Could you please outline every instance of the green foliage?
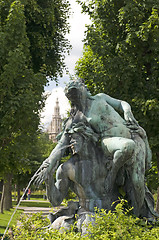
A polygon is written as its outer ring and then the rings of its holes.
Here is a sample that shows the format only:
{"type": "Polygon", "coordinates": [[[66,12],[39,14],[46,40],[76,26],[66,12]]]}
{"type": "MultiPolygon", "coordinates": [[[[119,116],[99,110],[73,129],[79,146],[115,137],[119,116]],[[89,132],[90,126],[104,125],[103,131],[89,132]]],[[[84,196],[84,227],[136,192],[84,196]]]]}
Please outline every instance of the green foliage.
{"type": "Polygon", "coordinates": [[[157,71],[158,67],[158,53],[159,49],[158,47],[159,29],[158,4],[152,0],[147,4],[148,1],[132,1],[134,0],[124,1],[89,1],[87,8],[83,2],[83,11],[89,13],[93,23],[87,29],[85,43],[85,50],[83,56],[79,61],[77,67],[77,72],[80,77],[85,79],[89,87],[91,87],[90,80],[96,85],[96,89],[92,88],[92,91],[103,91],[103,88],[115,96],[121,96],[125,98],[132,99],[139,95],[139,96],[150,99],[151,95],[156,97],[156,87],[158,75],[157,71]],[[85,54],[87,57],[87,63],[88,69],[85,74],[82,68],[86,66],[85,59],[85,54]]]}
{"type": "Polygon", "coordinates": [[[44,87],[47,83],[47,77],[56,78],[58,74],[62,74],[64,56],[64,52],[68,51],[69,45],[68,41],[65,37],[66,32],[69,31],[67,20],[69,12],[69,2],[61,0],[55,1],[46,0],[45,2],[33,0],[9,0],[5,1],[0,1],[0,160],[0,176],[3,177],[3,174],[6,170],[12,172],[12,171],[25,166],[25,159],[27,159],[30,149],[36,140],[38,126],[40,119],[40,113],[45,104],[44,87]]]}
{"type": "Polygon", "coordinates": [[[40,166],[45,159],[50,155],[50,153],[56,145],[56,143],[53,143],[50,139],[49,141],[49,137],[47,133],[38,132],[35,138],[33,143],[29,148],[28,150],[25,158],[19,159],[19,163],[20,165],[17,170],[14,171],[14,184],[17,184],[22,190],[28,184],[31,178],[40,166]]]}
{"type": "Polygon", "coordinates": [[[21,224],[21,226],[14,229],[14,239],[18,240],[19,239],[26,239],[30,240],[37,239],[43,239],[47,240],[56,239],[80,239],[80,234],[75,234],[73,231],[68,234],[66,233],[62,234],[57,230],[52,231],[48,231],[46,228],[44,229],[41,228],[49,225],[50,223],[48,219],[45,219],[43,218],[41,213],[37,213],[39,214],[33,214],[29,219],[27,216],[23,215],[20,220],[21,224]]]}
{"type": "Polygon", "coordinates": [[[62,233],[56,230],[50,230],[42,229],[42,227],[46,226],[50,223],[47,220],[42,218],[41,214],[36,214],[29,218],[23,215],[20,220],[22,226],[14,228],[14,239],[18,240],[19,239],[27,239],[31,240],[36,239],[43,239],[47,240],[56,239],[102,239],[100,240],[107,239],[121,239],[125,240],[130,239],[135,239],[154,240],[159,238],[159,228],[157,223],[152,225],[148,224],[146,220],[142,220],[131,215],[131,210],[124,210],[125,201],[122,200],[115,208],[113,212],[109,211],[108,213],[104,210],[97,212],[95,218],[95,224],[90,224],[88,227],[88,236],[81,236],[81,234],[74,231],[76,225],[72,226],[71,231],[62,233]]]}
{"type": "MultiPolygon", "coordinates": [[[[30,67],[29,41],[26,33],[26,29],[24,13],[24,7],[20,1],[10,1],[10,5],[7,1],[9,8],[8,10],[5,18],[1,19],[1,28],[0,35],[2,35],[0,47],[1,64],[0,71],[0,144],[1,152],[0,157],[3,162],[1,160],[1,172],[6,167],[10,172],[13,167],[16,168],[16,161],[12,162],[18,151],[18,157],[23,156],[26,150],[27,142],[31,140],[31,135],[34,135],[38,127],[39,119],[39,111],[44,105],[44,99],[41,95],[43,91],[43,87],[46,82],[45,77],[40,74],[34,74],[33,70],[30,67]],[[11,165],[8,163],[11,162],[11,165]]],[[[0,1],[0,5],[4,8],[4,1],[0,1]]]]}
{"type": "Polygon", "coordinates": [[[114,212],[109,211],[107,214],[105,210],[99,211],[96,215],[96,220],[94,225],[90,224],[89,228],[91,233],[90,239],[121,239],[125,240],[130,239],[157,239],[159,235],[159,229],[158,224],[154,225],[153,227],[147,223],[146,219],[142,220],[131,215],[131,210],[133,209],[125,209],[124,206],[126,202],[123,200],[121,200],[121,203],[117,204],[117,205],[114,212]]]}
{"type": "Polygon", "coordinates": [[[150,144],[154,154],[153,159],[154,163],[156,160],[155,155],[158,151],[159,147],[159,126],[158,122],[159,116],[159,2],[154,0],[146,0],[142,1],[138,0],[121,0],[117,1],[99,0],[94,0],[84,1],[78,0],[83,9],[83,12],[89,14],[92,21],[91,25],[87,27],[86,36],[84,42],[84,51],[82,56],[77,63],[76,70],[76,74],[85,81],[92,94],[104,92],[116,98],[128,101],[132,107],[133,112],[140,125],[145,128],[149,138],[150,144]]]}
{"type": "MultiPolygon", "coordinates": [[[[28,151],[28,155],[27,157],[29,166],[28,164],[28,166],[32,169],[32,173],[36,171],[40,166],[43,161],[49,156],[51,151],[55,148],[56,144],[57,143],[54,143],[50,140],[48,135],[47,133],[39,132],[34,140],[34,144],[31,148],[30,146],[30,151],[28,151]]],[[[27,169],[26,166],[25,168],[27,169]]]]}
{"type": "MultiPolygon", "coordinates": [[[[56,0],[54,1],[46,0],[45,3],[41,0],[40,1],[34,0],[21,0],[17,1],[13,0],[9,0],[5,1],[0,1],[0,19],[1,25],[0,30],[4,31],[8,30],[7,39],[3,31],[1,34],[1,42],[5,43],[6,46],[12,46],[21,35],[22,37],[25,30],[27,36],[23,38],[28,38],[29,48],[29,52],[31,59],[31,65],[35,73],[41,71],[47,76],[53,77],[57,77],[57,75],[62,74],[63,67],[65,67],[64,60],[64,53],[69,51],[70,45],[68,41],[65,37],[66,34],[69,30],[69,26],[67,21],[69,17],[69,13],[70,5],[67,0],[56,0]],[[15,14],[15,7],[19,5],[25,11],[21,12],[19,7],[17,8],[15,14]],[[4,26],[9,19],[9,24],[7,24],[7,30],[4,26]]],[[[6,57],[5,52],[2,48],[2,53],[0,55],[6,57]]]]}
{"type": "Polygon", "coordinates": [[[25,0],[25,17],[27,22],[26,26],[27,30],[27,35],[29,39],[30,43],[30,51],[32,59],[34,72],[38,72],[41,68],[43,72],[44,72],[46,76],[53,78],[57,78],[58,75],[62,75],[63,68],[65,67],[64,58],[65,58],[64,53],[69,51],[70,45],[68,41],[65,37],[66,33],[68,33],[69,29],[68,23],[67,21],[69,17],[69,12],[70,6],[69,1],[65,0],[56,0],[52,1],[48,0],[42,1],[44,0],[25,0]]]}

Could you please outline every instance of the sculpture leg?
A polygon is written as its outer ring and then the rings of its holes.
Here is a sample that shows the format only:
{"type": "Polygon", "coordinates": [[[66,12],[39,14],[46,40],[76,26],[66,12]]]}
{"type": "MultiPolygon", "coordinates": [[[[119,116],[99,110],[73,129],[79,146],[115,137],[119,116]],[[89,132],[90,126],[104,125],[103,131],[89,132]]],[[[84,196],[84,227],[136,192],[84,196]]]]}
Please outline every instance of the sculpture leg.
{"type": "Polygon", "coordinates": [[[116,178],[117,174],[120,168],[130,159],[131,162],[132,160],[135,147],[135,144],[133,140],[120,137],[114,137],[112,138],[103,138],[102,141],[102,147],[104,151],[106,156],[111,156],[113,157],[112,166],[110,170],[106,179],[105,187],[107,191],[113,190],[111,189],[113,188],[116,178]]]}
{"type": "Polygon", "coordinates": [[[80,233],[81,231],[82,236],[87,237],[89,237],[91,234],[88,230],[89,223],[90,224],[94,225],[95,223],[95,216],[92,212],[88,212],[86,211],[81,214],[77,215],[77,228],[80,233]]]}
{"type": "Polygon", "coordinates": [[[56,219],[51,225],[49,229],[55,229],[59,230],[60,233],[65,233],[63,232],[71,230],[71,227],[74,223],[75,219],[73,215],[71,216],[61,216],[56,219]]]}
{"type": "Polygon", "coordinates": [[[126,184],[127,194],[132,206],[134,207],[133,211],[136,216],[140,216],[140,212],[144,203],[145,193],[145,160],[146,152],[145,145],[142,139],[138,136],[136,136],[135,140],[134,138],[135,144],[135,153],[134,153],[136,161],[135,160],[133,164],[126,167],[127,175],[128,180],[126,181],[127,183],[126,184]]]}

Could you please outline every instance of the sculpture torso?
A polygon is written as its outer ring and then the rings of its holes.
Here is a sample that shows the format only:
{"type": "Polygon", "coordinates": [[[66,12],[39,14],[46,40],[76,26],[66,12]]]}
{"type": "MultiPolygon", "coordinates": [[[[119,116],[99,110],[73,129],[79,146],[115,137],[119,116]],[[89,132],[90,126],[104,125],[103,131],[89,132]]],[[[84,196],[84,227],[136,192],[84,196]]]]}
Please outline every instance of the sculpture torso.
{"type": "Polygon", "coordinates": [[[83,144],[81,150],[65,163],[62,165],[62,170],[65,174],[70,180],[70,186],[72,190],[76,193],[79,199],[79,203],[81,208],[92,212],[94,211],[94,207],[108,209],[111,204],[117,197],[116,193],[115,191],[114,196],[111,196],[111,199],[108,199],[108,196],[106,196],[105,187],[105,182],[107,174],[111,160],[106,159],[100,149],[100,146],[97,150],[97,146],[93,145],[92,142],[86,142],[86,144],[83,144]]]}
{"type": "Polygon", "coordinates": [[[92,100],[91,105],[86,114],[88,120],[94,131],[98,133],[103,137],[116,137],[116,136],[120,137],[131,138],[131,136],[129,130],[126,126],[125,121],[114,109],[114,108],[109,105],[106,101],[104,95],[106,94],[96,94],[98,95],[94,96],[94,100],[92,100]]]}
{"type": "Polygon", "coordinates": [[[73,158],[68,161],[64,167],[68,175],[68,177],[71,181],[72,190],[76,193],[79,199],[79,203],[81,207],[88,211],[94,211],[94,207],[103,208],[105,208],[104,203],[105,205],[105,194],[104,185],[106,174],[106,169],[95,163],[90,160],[82,160],[77,158],[73,158]]]}

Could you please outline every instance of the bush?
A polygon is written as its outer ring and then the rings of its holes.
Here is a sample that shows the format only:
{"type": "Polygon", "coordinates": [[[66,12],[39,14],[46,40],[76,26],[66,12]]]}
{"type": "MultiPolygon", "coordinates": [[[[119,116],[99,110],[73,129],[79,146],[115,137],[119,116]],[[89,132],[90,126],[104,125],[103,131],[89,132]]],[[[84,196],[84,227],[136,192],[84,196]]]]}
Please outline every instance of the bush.
{"type": "Polygon", "coordinates": [[[64,233],[60,233],[56,230],[52,230],[42,229],[42,227],[49,225],[49,219],[43,219],[41,214],[35,214],[31,217],[24,216],[20,219],[21,223],[21,226],[14,229],[14,239],[18,240],[21,239],[34,240],[34,239],[38,240],[65,239],[73,240],[84,239],[84,240],[89,239],[96,239],[101,240],[105,239],[126,240],[130,239],[137,240],[142,239],[146,240],[150,240],[159,239],[159,228],[158,223],[149,224],[145,218],[145,220],[137,218],[131,214],[131,209],[124,209],[125,200],[122,200],[115,208],[115,209],[112,213],[111,211],[107,212],[104,210],[97,211],[94,225],[90,224],[88,227],[88,232],[92,233],[87,236],[81,236],[81,234],[74,231],[73,232],[74,226],[72,226],[72,230],[64,233]]]}
{"type": "Polygon", "coordinates": [[[119,240],[136,239],[134,240],[141,239],[148,240],[155,239],[159,239],[159,230],[158,223],[153,223],[153,225],[148,223],[147,219],[140,219],[132,215],[131,212],[132,209],[124,209],[125,200],[122,200],[115,208],[114,212],[109,211],[108,213],[104,210],[98,211],[97,215],[96,213],[96,218],[95,225],[90,224],[89,228],[91,233],[91,236],[89,236],[89,239],[99,239],[97,240],[104,239],[114,239],[116,240],[121,239],[119,240]]]}
{"type": "Polygon", "coordinates": [[[76,234],[73,230],[73,228],[70,232],[66,232],[62,234],[57,230],[47,230],[47,228],[44,228],[50,224],[50,221],[47,219],[42,217],[42,213],[36,213],[38,214],[34,214],[28,218],[28,216],[23,214],[19,220],[20,222],[20,226],[14,228],[13,231],[14,236],[13,239],[20,240],[20,239],[31,240],[39,240],[66,239],[70,240],[71,239],[80,239],[80,233],[78,233],[76,234]]]}

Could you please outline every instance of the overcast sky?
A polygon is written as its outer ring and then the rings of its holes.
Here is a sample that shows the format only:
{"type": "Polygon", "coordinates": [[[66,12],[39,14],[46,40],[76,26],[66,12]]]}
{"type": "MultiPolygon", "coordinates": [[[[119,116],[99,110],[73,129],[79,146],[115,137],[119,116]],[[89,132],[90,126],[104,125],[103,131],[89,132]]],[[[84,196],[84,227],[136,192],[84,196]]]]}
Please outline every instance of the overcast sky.
{"type": "MultiPolygon", "coordinates": [[[[71,5],[72,11],[72,15],[71,15],[69,20],[71,28],[70,34],[66,36],[69,40],[72,46],[72,49],[69,56],[66,56],[65,62],[68,68],[70,74],[73,75],[76,61],[82,56],[83,45],[82,41],[84,37],[85,25],[90,23],[89,17],[87,15],[81,14],[81,9],[80,5],[75,2],[75,0],[69,0],[71,5]]],[[[66,112],[70,107],[67,99],[64,94],[63,90],[64,90],[65,83],[69,81],[69,76],[64,73],[64,74],[63,78],[59,79],[59,84],[60,85],[56,86],[55,82],[51,82],[49,86],[47,87],[46,88],[46,92],[50,95],[47,99],[45,108],[42,114],[41,122],[46,128],[51,121],[52,115],[54,111],[54,108],[57,97],[59,100],[60,108],[60,112],[62,116],[66,116],[66,112]]]]}

